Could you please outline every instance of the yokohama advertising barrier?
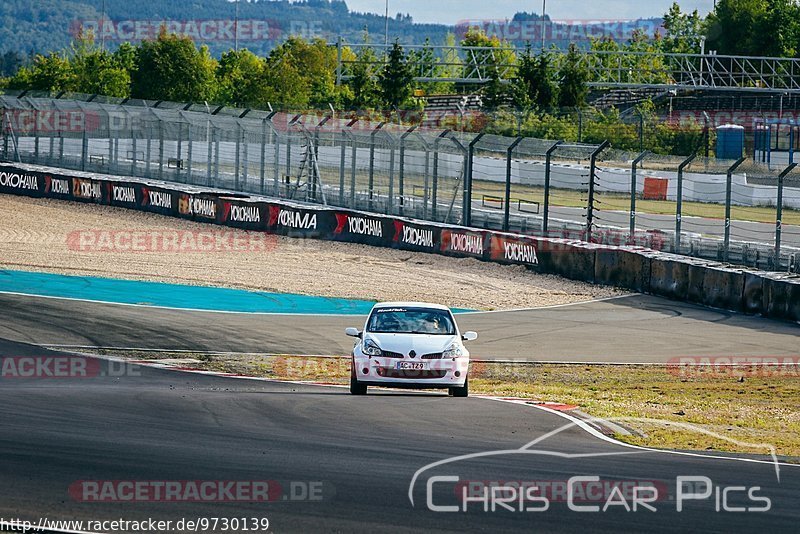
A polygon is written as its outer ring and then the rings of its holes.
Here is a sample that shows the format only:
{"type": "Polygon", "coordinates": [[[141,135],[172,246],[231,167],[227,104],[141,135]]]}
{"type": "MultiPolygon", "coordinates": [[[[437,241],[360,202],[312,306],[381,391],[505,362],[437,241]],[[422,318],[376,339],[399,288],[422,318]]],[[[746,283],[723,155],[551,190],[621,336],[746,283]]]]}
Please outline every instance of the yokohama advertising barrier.
{"type": "Polygon", "coordinates": [[[590,282],[611,285],[702,304],[797,321],[800,317],[800,276],[755,271],[636,247],[606,246],[573,240],[535,237],[462,227],[317,205],[303,204],[187,185],[101,175],[28,165],[0,164],[0,193],[95,203],[144,211],[191,220],[293,237],[333,240],[510,264],[590,282]]]}

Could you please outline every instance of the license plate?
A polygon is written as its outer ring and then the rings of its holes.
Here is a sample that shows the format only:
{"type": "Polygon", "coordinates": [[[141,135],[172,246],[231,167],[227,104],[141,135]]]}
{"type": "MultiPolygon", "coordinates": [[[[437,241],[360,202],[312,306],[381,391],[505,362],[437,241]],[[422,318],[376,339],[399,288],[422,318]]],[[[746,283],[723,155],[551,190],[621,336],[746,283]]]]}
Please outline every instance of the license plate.
{"type": "Polygon", "coordinates": [[[421,362],[413,362],[403,361],[396,363],[396,369],[401,370],[428,370],[428,364],[421,362]]]}

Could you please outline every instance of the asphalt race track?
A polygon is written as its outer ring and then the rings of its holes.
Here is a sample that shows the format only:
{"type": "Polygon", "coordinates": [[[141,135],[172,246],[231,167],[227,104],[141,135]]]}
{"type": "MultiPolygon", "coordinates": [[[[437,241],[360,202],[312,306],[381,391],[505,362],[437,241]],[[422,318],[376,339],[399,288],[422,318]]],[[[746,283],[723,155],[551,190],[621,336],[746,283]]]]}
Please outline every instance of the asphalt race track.
{"type": "MultiPolygon", "coordinates": [[[[474,358],[538,361],[577,361],[663,363],[681,356],[798,356],[798,325],[697,306],[646,295],[633,295],[612,300],[530,310],[461,314],[458,319],[461,330],[478,330],[480,338],[469,346],[474,358]]],[[[251,352],[281,354],[349,354],[353,342],[342,333],[346,326],[363,326],[364,317],[328,315],[270,315],[204,312],[107,304],[6,294],[0,294],[0,305],[4,318],[0,323],[0,338],[39,345],[115,347],[173,350],[251,352]]]]}
{"type": "MultiPolygon", "coordinates": [[[[571,427],[529,447],[524,455],[518,448],[568,423],[557,414],[532,407],[478,398],[458,399],[439,394],[372,391],[365,397],[350,396],[344,389],[207,376],[133,366],[106,372],[105,362],[94,378],[35,379],[7,378],[0,388],[0,452],[0,517],[29,519],[138,520],[149,518],[174,521],[207,517],[267,517],[274,532],[371,532],[654,531],[794,531],[800,519],[797,496],[800,491],[800,469],[781,465],[779,482],[774,464],[653,452],[623,447],[571,427]],[[654,484],[660,495],[650,504],[656,511],[639,506],[635,512],[618,505],[596,512],[571,511],[563,495],[551,493],[546,511],[510,511],[500,506],[484,511],[483,503],[467,502],[468,512],[435,512],[428,509],[428,483],[433,475],[459,477],[459,482],[433,481],[430,503],[437,506],[458,504],[456,485],[471,481],[537,481],[537,485],[563,483],[572,476],[599,476],[604,481],[654,484]],[[87,503],[94,493],[68,490],[89,482],[128,481],[147,482],[188,481],[269,481],[271,502],[230,501],[214,503],[138,500],[115,500],[87,503]],[[708,489],[710,498],[684,501],[682,513],[676,513],[676,476],[706,477],[713,487],[693,487],[698,494],[708,489]],[[516,449],[516,454],[471,457],[418,472],[429,464],[458,455],[516,449]],[[766,508],[764,498],[770,499],[768,512],[724,511],[723,507],[766,508]],[[302,488],[314,487],[312,500],[302,488]],[[717,506],[714,495],[725,496],[717,506]]],[[[41,348],[0,340],[0,356],[44,355],[41,348]]],[[[576,505],[605,504],[587,491],[585,499],[575,498],[576,505]]],[[[543,509],[541,502],[525,501],[524,507],[543,509]]]]}

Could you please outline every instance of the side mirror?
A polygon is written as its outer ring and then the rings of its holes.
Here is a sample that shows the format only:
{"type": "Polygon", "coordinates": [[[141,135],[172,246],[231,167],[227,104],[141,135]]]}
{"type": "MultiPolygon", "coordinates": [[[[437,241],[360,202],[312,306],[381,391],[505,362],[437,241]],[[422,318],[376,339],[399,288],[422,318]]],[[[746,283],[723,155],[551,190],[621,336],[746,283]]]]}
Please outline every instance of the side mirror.
{"type": "Polygon", "coordinates": [[[362,333],[356,328],[353,327],[349,327],[345,329],[345,334],[348,336],[360,338],[362,337],[362,333]]]}
{"type": "Polygon", "coordinates": [[[477,339],[478,338],[478,334],[476,332],[472,331],[467,331],[462,334],[462,339],[465,341],[473,341],[477,339]]]}

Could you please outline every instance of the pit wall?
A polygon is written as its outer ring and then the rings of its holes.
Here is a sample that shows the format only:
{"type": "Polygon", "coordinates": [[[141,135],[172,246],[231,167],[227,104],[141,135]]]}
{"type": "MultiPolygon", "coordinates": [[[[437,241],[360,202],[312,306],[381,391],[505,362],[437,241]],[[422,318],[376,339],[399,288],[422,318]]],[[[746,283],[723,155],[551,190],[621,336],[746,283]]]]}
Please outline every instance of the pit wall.
{"type": "Polygon", "coordinates": [[[317,205],[302,204],[178,184],[94,174],[28,165],[0,164],[0,193],[116,206],[201,222],[292,237],[349,242],[457,257],[473,257],[480,260],[524,266],[538,272],[555,274],[576,280],[613,286],[718,308],[800,322],[800,276],[752,270],[638,247],[602,245],[565,239],[543,238],[454,226],[317,205]]]}

